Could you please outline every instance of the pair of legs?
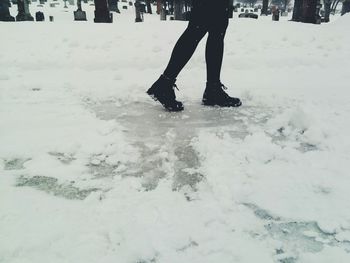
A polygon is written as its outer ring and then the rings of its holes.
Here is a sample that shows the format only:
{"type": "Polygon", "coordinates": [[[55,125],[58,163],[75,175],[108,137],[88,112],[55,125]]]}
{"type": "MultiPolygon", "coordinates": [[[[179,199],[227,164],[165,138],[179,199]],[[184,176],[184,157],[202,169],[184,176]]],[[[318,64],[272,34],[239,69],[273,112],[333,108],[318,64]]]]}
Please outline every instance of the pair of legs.
{"type": "Polygon", "coordinates": [[[177,76],[190,59],[195,51],[202,38],[208,33],[206,48],[207,82],[206,88],[203,95],[202,104],[208,106],[233,107],[238,107],[243,103],[237,98],[231,97],[224,91],[225,88],[221,83],[220,77],[224,50],[224,40],[226,31],[228,24],[229,0],[194,0],[194,5],[188,27],[179,39],[174,48],[168,65],[163,74],[152,86],[147,92],[154,100],[159,101],[168,111],[182,111],[184,108],[182,102],[176,100],[174,89],[177,76]]]}
{"type": "Polygon", "coordinates": [[[220,76],[223,58],[225,33],[228,25],[228,10],[229,4],[228,0],[194,0],[194,3],[191,16],[188,27],[179,39],[174,48],[168,65],[163,74],[168,78],[174,80],[190,59],[195,51],[202,38],[208,33],[208,37],[206,47],[207,81],[211,83],[220,83],[220,76]]]}

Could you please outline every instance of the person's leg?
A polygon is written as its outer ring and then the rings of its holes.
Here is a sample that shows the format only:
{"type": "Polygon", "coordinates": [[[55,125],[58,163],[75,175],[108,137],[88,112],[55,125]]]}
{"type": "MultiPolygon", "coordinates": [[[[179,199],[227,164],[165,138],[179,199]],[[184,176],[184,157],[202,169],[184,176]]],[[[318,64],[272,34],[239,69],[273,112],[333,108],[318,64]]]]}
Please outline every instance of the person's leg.
{"type": "Polygon", "coordinates": [[[202,0],[194,1],[194,6],[192,12],[189,24],[187,28],[177,42],[173,50],[169,63],[164,72],[164,75],[170,79],[176,79],[178,75],[190,59],[195,51],[199,43],[208,31],[208,28],[205,15],[205,12],[203,12],[203,7],[202,0]]]}
{"type": "Polygon", "coordinates": [[[214,14],[214,18],[209,30],[209,34],[206,45],[206,54],[207,76],[207,82],[216,83],[220,83],[220,77],[222,64],[223,60],[224,46],[224,40],[226,32],[228,25],[228,5],[221,4],[216,9],[214,14]]]}
{"type": "Polygon", "coordinates": [[[152,86],[147,92],[154,100],[159,101],[168,111],[182,111],[184,108],[182,103],[176,100],[174,89],[177,76],[192,56],[200,41],[208,31],[206,19],[202,12],[204,0],[194,0],[194,6],[188,27],[177,42],[172,53],[169,63],[163,74],[152,86]]]}
{"type": "Polygon", "coordinates": [[[206,47],[207,80],[206,88],[204,92],[202,101],[204,105],[210,106],[231,107],[238,107],[242,105],[242,104],[239,98],[230,97],[225,91],[226,87],[222,84],[220,79],[222,63],[223,59],[224,47],[224,40],[226,31],[228,24],[228,0],[221,0],[221,2],[217,2],[214,10],[212,10],[213,18],[209,28],[209,34],[206,47]]]}
{"type": "Polygon", "coordinates": [[[197,26],[189,25],[188,27],[179,39],[176,44],[174,48],[169,62],[164,72],[164,75],[171,79],[176,79],[178,75],[190,59],[194,53],[200,41],[208,31],[202,26],[197,26]]]}
{"type": "Polygon", "coordinates": [[[221,69],[223,60],[224,46],[224,40],[226,29],[225,31],[223,28],[219,31],[209,31],[209,34],[206,46],[206,54],[207,76],[207,82],[220,82],[221,69]]]}

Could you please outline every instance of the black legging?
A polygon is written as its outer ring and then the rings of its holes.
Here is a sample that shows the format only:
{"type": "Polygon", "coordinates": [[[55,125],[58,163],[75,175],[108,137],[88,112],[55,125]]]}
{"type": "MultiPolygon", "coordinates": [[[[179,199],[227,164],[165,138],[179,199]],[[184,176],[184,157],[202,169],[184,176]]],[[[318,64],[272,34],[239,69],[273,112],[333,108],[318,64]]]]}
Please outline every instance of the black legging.
{"type": "Polygon", "coordinates": [[[194,0],[194,3],[188,27],[179,39],[174,48],[168,65],[164,73],[164,75],[171,79],[176,79],[179,73],[191,58],[200,41],[208,31],[208,37],[206,47],[207,82],[220,82],[220,77],[224,48],[224,39],[228,23],[228,0],[194,0]]]}

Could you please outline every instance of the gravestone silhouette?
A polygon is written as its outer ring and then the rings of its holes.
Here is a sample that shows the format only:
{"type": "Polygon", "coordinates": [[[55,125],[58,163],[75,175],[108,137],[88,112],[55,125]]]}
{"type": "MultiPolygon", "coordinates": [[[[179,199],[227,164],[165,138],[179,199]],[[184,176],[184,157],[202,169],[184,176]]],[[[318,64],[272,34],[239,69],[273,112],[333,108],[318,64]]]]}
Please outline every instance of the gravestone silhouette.
{"type": "Polygon", "coordinates": [[[16,17],[16,21],[34,21],[34,19],[30,13],[29,8],[29,0],[17,0],[18,12],[17,16],[16,17]]]}
{"type": "Polygon", "coordinates": [[[77,3],[78,8],[75,12],[74,10],[74,20],[77,21],[87,21],[86,14],[86,12],[82,10],[81,1],[82,0],[78,0],[77,3]]]}
{"type": "Polygon", "coordinates": [[[44,21],[45,21],[45,17],[43,12],[39,11],[38,12],[37,11],[35,15],[36,19],[37,22],[44,21]]]}
{"type": "Polygon", "coordinates": [[[120,1],[116,0],[108,0],[109,10],[112,11],[117,12],[115,13],[120,13],[119,7],[118,6],[118,2],[120,1]]]}

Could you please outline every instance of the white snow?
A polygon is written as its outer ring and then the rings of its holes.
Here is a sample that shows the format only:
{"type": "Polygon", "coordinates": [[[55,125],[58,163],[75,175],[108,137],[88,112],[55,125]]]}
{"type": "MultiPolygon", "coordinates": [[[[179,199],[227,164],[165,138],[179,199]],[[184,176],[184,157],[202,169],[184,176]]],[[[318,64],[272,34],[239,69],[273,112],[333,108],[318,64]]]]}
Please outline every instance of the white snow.
{"type": "MultiPolygon", "coordinates": [[[[350,262],[350,205],[348,195],[350,188],[350,139],[350,98],[349,94],[350,38],[348,32],[350,16],[334,17],[330,24],[314,25],[290,22],[283,16],[280,22],[270,21],[271,17],[254,20],[233,18],[227,33],[222,79],[231,94],[242,98],[243,106],[238,109],[203,108],[200,103],[205,81],[204,40],[178,79],[178,97],[186,104],[184,113],[166,113],[144,93],[165,67],[174,44],[187,24],[182,22],[160,22],[157,15],[145,15],[145,23],[134,24],[134,9],[130,8],[115,16],[113,24],[93,24],[93,6],[83,5],[88,15],[88,22],[72,22],[74,6],[65,11],[61,6],[40,8],[34,2],[31,6],[31,13],[43,9],[46,16],[55,15],[55,22],[1,23],[0,62],[0,263],[69,262],[102,263],[255,262],[309,263],[314,262],[350,262]]],[[[16,9],[12,6],[11,14],[16,16],[16,9]]]]}

